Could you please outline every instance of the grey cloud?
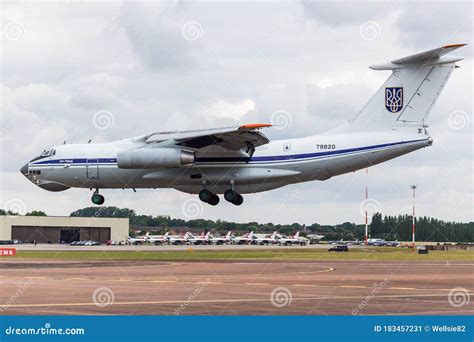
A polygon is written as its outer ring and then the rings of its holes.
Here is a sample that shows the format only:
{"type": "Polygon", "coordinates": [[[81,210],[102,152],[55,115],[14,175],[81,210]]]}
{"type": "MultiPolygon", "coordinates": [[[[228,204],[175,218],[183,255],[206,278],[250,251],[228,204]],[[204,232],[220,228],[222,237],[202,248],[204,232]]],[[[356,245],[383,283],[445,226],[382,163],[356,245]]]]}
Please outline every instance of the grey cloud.
{"type": "Polygon", "coordinates": [[[364,86],[347,84],[349,85],[341,85],[322,88],[315,85],[308,85],[307,89],[308,95],[308,110],[311,115],[319,115],[334,119],[349,119],[355,115],[370,98],[374,94],[372,90],[364,86]]]}
{"type": "MultiPolygon", "coordinates": [[[[472,2],[466,2],[452,1],[454,2],[412,3],[404,4],[398,18],[396,23],[400,31],[400,41],[420,49],[427,48],[433,48],[442,45],[457,43],[468,43],[472,42],[472,32],[474,21],[472,2]]],[[[464,55],[469,52],[464,50],[464,55]]]]}
{"type": "Polygon", "coordinates": [[[133,47],[138,55],[146,66],[151,69],[166,69],[191,64],[193,61],[192,49],[200,43],[184,39],[182,30],[183,26],[186,22],[184,18],[180,16],[179,8],[172,5],[151,3],[128,3],[123,6],[119,20],[120,25],[124,28],[133,47]]]}
{"type": "Polygon", "coordinates": [[[334,28],[350,25],[359,25],[366,21],[380,20],[383,17],[391,13],[392,6],[390,2],[376,3],[378,2],[346,1],[329,2],[319,1],[302,1],[302,3],[305,15],[308,19],[314,20],[318,23],[330,26],[334,28]]]}

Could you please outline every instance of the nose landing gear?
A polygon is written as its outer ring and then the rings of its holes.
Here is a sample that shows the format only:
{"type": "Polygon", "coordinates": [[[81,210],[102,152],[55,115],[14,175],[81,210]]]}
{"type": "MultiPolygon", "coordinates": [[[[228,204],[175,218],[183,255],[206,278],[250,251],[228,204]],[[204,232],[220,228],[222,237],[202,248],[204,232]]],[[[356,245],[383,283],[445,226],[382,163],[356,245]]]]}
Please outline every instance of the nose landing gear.
{"type": "Polygon", "coordinates": [[[209,191],[205,189],[204,189],[200,191],[199,196],[200,200],[209,204],[213,206],[217,205],[219,202],[219,197],[215,194],[214,194],[209,191]]]}
{"type": "Polygon", "coordinates": [[[91,199],[92,203],[96,204],[97,205],[102,205],[105,201],[105,200],[104,196],[100,195],[98,191],[98,189],[96,189],[96,190],[92,196],[91,199]]]}

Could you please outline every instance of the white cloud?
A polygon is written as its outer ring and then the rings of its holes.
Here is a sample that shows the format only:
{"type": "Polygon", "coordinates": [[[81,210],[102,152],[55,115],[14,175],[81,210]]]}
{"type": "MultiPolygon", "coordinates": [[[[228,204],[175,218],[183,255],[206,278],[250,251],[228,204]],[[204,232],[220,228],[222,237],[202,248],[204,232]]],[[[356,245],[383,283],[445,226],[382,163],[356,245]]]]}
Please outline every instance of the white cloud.
{"type": "Polygon", "coordinates": [[[240,120],[250,111],[255,110],[255,102],[250,99],[246,99],[239,103],[231,103],[221,100],[219,100],[206,106],[205,107],[204,112],[215,117],[220,118],[230,118],[236,120],[240,120]]]}

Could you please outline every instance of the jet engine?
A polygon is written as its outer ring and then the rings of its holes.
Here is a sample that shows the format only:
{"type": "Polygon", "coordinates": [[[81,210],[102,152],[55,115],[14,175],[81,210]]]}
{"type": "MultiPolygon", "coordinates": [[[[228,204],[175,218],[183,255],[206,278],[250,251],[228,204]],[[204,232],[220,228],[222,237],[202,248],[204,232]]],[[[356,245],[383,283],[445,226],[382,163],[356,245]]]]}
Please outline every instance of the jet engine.
{"type": "Polygon", "coordinates": [[[193,164],[195,157],[193,153],[173,148],[140,148],[142,149],[137,149],[118,152],[117,159],[118,168],[127,169],[150,169],[176,167],[193,164]]]}

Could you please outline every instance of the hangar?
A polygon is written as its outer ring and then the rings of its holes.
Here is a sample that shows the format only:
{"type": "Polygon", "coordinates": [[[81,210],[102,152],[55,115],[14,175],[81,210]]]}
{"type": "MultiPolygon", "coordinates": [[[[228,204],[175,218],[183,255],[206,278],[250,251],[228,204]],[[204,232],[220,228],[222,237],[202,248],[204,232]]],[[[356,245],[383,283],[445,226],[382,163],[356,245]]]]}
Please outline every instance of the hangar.
{"type": "Polygon", "coordinates": [[[76,217],[31,216],[0,216],[0,240],[11,240],[16,239],[25,242],[36,241],[39,243],[55,243],[64,242],[69,243],[73,241],[86,240],[100,241],[104,244],[108,240],[125,240],[129,232],[129,218],[76,217]]]}

